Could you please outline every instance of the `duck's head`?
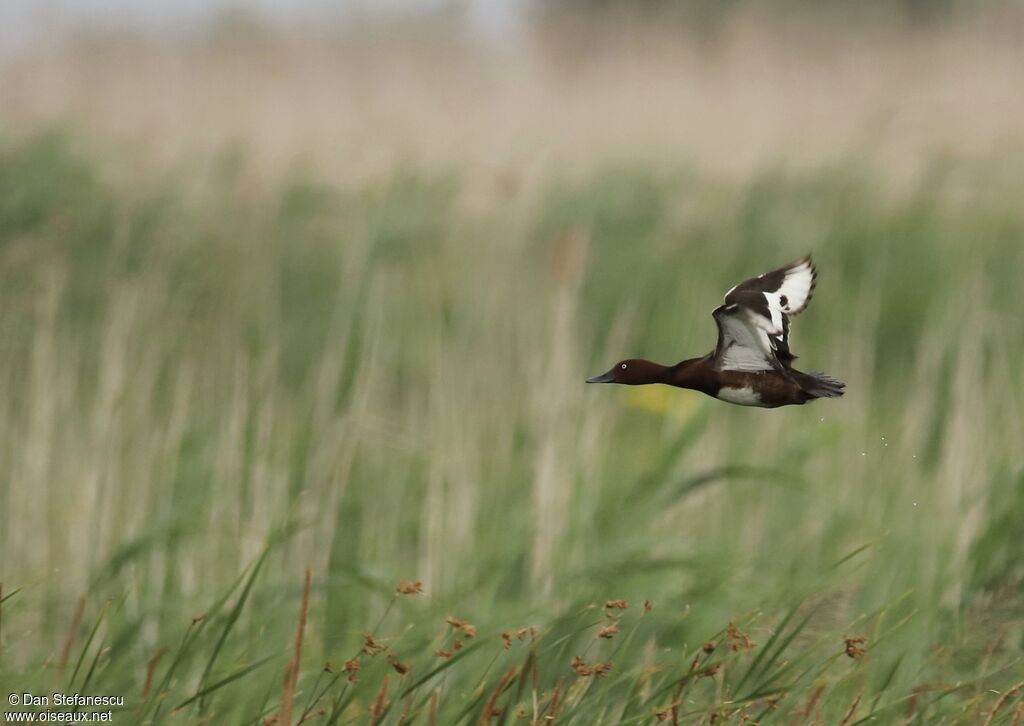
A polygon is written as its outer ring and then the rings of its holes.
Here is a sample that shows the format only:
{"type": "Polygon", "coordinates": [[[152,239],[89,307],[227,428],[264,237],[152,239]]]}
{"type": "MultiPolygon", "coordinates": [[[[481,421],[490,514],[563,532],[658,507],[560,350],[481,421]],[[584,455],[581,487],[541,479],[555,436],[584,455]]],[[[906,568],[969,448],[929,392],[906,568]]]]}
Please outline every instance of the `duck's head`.
{"type": "Polygon", "coordinates": [[[628,359],[620,361],[605,373],[587,379],[586,383],[614,383],[630,385],[639,385],[663,382],[665,367],[644,359],[628,359]]]}

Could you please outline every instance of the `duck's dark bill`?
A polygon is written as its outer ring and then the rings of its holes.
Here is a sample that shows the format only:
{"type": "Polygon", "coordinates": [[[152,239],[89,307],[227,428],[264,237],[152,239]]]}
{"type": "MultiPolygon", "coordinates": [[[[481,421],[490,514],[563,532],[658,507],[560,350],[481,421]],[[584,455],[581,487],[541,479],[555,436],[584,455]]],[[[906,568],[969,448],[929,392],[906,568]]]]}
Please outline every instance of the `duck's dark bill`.
{"type": "Polygon", "coordinates": [[[597,376],[589,378],[585,381],[588,383],[610,383],[614,382],[614,374],[611,372],[607,372],[607,373],[597,376]]]}

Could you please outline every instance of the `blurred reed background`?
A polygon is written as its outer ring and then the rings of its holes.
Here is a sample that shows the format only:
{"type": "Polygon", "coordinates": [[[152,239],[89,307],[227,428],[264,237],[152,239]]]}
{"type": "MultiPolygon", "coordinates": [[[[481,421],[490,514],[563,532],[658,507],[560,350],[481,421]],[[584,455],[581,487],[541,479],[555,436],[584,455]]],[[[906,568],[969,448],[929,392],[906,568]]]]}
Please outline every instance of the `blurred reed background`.
{"type": "Polygon", "coordinates": [[[275,23],[239,10],[190,26],[71,25],[6,50],[0,71],[0,681],[12,689],[126,695],[127,722],[298,723],[303,715],[334,723],[531,723],[756,722],[761,723],[1007,723],[1020,721],[1024,642],[1022,333],[1024,17],[1014,5],[892,4],[854,11],[845,5],[565,4],[526,7],[497,34],[472,30],[464,4],[428,11],[275,23]],[[734,282],[813,251],[822,273],[812,307],[795,324],[794,345],[805,368],[831,372],[850,384],[844,400],[771,411],[733,408],[681,390],[585,387],[583,379],[625,356],[672,362],[708,351],[716,338],[710,310],[734,282]],[[469,647],[453,649],[450,614],[477,626],[469,647]],[[293,653],[298,612],[308,613],[301,656],[293,653]],[[422,581],[423,594],[393,595],[397,581],[422,581]],[[613,662],[603,678],[572,662],[613,662]],[[507,648],[498,633],[538,629],[507,648]],[[301,597],[305,569],[313,571],[311,596],[301,597]],[[600,606],[625,597],[629,610],[600,606]]]}

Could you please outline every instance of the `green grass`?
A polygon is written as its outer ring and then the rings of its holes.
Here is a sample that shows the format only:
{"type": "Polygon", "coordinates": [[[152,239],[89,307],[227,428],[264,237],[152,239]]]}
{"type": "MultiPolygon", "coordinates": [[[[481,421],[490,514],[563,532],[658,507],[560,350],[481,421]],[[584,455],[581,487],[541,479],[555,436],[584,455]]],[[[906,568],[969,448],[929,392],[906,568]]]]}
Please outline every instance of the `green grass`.
{"type": "Polygon", "coordinates": [[[370,723],[439,723],[562,723],[709,723],[1010,723],[1021,717],[1024,670],[1024,568],[1019,549],[1024,507],[1024,337],[1021,324],[1024,223],[1019,157],[938,164],[912,188],[892,189],[877,170],[850,163],[811,171],[768,170],[744,182],[615,167],[583,180],[553,179],[487,193],[460,178],[398,171],[375,186],[340,190],[297,175],[282,183],[256,177],[237,154],[190,176],[111,183],[58,133],[0,146],[0,682],[6,691],[124,696],[127,723],[257,723],[278,713],[295,644],[306,567],[314,573],[290,723],[370,723]],[[585,386],[582,380],[624,356],[670,361],[705,353],[716,339],[710,310],[733,283],[810,251],[822,270],[813,305],[796,323],[792,344],[804,368],[832,373],[850,384],[845,399],[770,411],[731,407],[686,391],[585,386]],[[423,594],[395,595],[399,581],[423,581],[423,594]],[[445,622],[450,615],[475,625],[472,639],[445,622]],[[387,650],[360,655],[367,633],[387,650]],[[342,664],[359,656],[358,678],[351,683],[342,664]],[[506,647],[500,633],[535,627],[506,647]],[[606,675],[580,675],[596,663],[612,663],[606,675]]]}

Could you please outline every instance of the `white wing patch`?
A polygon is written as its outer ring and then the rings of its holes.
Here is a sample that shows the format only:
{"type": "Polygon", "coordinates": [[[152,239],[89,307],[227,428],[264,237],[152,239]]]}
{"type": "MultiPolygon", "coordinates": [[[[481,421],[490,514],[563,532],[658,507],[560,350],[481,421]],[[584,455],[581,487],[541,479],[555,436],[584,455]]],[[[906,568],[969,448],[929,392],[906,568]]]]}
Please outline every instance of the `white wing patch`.
{"type": "Polygon", "coordinates": [[[765,328],[770,335],[781,335],[783,331],[782,315],[796,315],[805,309],[813,289],[816,275],[815,270],[809,258],[805,258],[786,270],[784,280],[777,291],[761,293],[767,298],[770,320],[757,316],[759,325],[765,328]]]}
{"type": "Polygon", "coordinates": [[[720,343],[716,353],[716,367],[720,370],[727,370],[753,372],[778,369],[778,364],[774,354],[774,348],[765,329],[760,325],[753,322],[752,318],[760,318],[760,316],[744,314],[746,311],[727,312],[725,308],[719,308],[713,314],[719,326],[721,335],[720,343]]]}
{"type": "Polygon", "coordinates": [[[726,402],[746,406],[763,406],[760,396],[753,388],[749,387],[738,388],[722,387],[717,394],[717,398],[726,402]]]}

